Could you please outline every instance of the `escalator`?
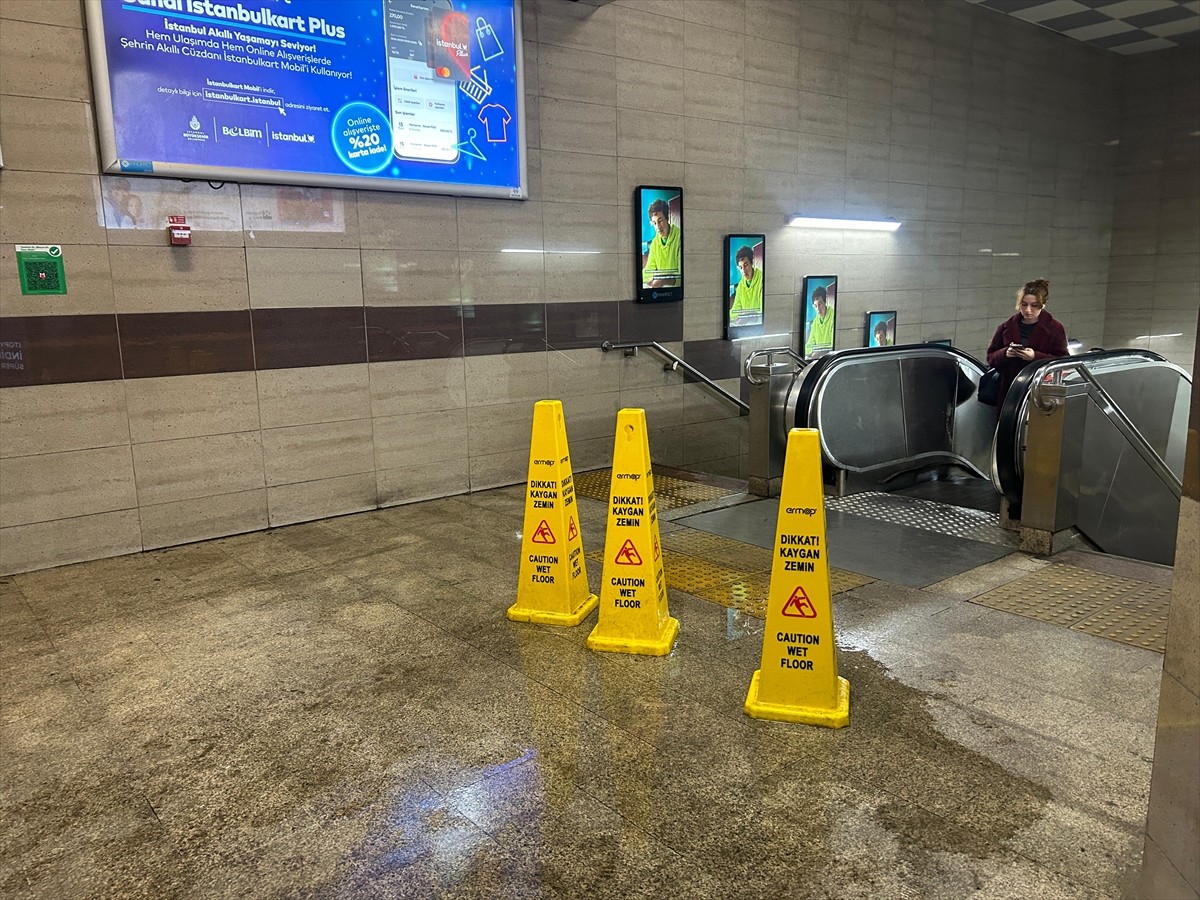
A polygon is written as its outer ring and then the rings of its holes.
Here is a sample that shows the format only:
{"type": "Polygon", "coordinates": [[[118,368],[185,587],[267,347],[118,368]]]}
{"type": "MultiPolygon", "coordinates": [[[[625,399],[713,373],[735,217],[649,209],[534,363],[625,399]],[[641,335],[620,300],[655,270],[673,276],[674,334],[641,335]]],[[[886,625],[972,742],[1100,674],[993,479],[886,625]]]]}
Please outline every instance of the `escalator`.
{"type": "Polygon", "coordinates": [[[992,480],[1023,527],[1054,535],[1076,530],[1105,553],[1171,565],[1174,559],[1192,379],[1185,372],[1153,352],[1131,349],[1092,353],[1029,365],[1015,380],[1000,413],[993,456],[992,480]]]}
{"type": "Polygon", "coordinates": [[[924,344],[838,351],[786,370],[770,356],[756,369],[747,359],[747,378],[763,392],[757,409],[769,408],[770,427],[756,428],[754,387],[751,396],[751,490],[769,497],[777,486],[788,429],[809,426],[820,431],[826,492],[841,497],[861,492],[926,492],[931,500],[984,509],[987,503],[957,501],[954,496],[990,497],[995,512],[1004,498],[1009,521],[1023,531],[1078,535],[1103,552],[1169,564],[1173,559],[1191,382],[1185,372],[1149,351],[1117,350],[1031,363],[1014,382],[997,419],[995,409],[975,400],[976,387],[986,366],[964,352],[940,346],[924,344]],[[756,437],[766,448],[755,453],[756,437]]]}
{"type": "Polygon", "coordinates": [[[839,495],[869,486],[882,486],[904,480],[905,475],[919,472],[957,470],[982,479],[988,476],[994,421],[994,410],[975,401],[977,384],[986,368],[971,356],[956,349],[924,344],[894,347],[853,349],[823,356],[804,369],[786,400],[794,427],[818,428],[821,435],[826,481],[839,495]]]}

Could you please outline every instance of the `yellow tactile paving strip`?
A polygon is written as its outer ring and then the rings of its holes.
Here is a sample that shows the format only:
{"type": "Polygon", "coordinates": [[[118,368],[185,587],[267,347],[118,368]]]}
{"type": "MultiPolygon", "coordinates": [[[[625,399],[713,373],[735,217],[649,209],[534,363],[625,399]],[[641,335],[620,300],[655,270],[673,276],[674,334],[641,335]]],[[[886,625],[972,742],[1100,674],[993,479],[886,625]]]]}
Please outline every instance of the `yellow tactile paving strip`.
{"type": "MultiPolygon", "coordinates": [[[[668,587],[686,592],[719,605],[740,610],[758,618],[765,618],[765,607],[769,593],[771,550],[709,533],[688,529],[663,535],[664,571],[668,587]]],[[[830,570],[831,593],[836,594],[872,582],[872,578],[834,568],[830,570]]],[[[586,553],[588,559],[603,565],[603,547],[586,553]]]]}
{"type": "Polygon", "coordinates": [[[663,547],[678,554],[705,559],[728,568],[747,573],[769,573],[772,562],[772,550],[702,531],[688,528],[664,534],[662,538],[663,547]]]}
{"type": "MultiPolygon", "coordinates": [[[[658,509],[666,510],[689,506],[704,501],[716,499],[738,493],[738,491],[709,484],[681,479],[654,472],[654,489],[658,509]]],[[[607,501],[610,496],[611,468],[574,473],[575,492],[582,496],[601,501],[607,501]]]]}
{"type": "Polygon", "coordinates": [[[1011,612],[1041,621],[1050,622],[1108,639],[1162,652],[1165,645],[1170,589],[1165,586],[1096,572],[1063,564],[1053,564],[974,598],[972,602],[995,609],[1011,612]]]}

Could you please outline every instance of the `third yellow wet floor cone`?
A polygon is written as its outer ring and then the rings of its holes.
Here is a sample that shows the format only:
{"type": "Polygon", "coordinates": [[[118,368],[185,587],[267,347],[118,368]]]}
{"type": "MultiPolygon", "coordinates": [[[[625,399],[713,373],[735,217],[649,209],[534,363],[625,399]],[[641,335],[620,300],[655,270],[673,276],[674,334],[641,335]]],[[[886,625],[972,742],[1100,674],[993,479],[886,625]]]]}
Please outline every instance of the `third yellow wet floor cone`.
{"type": "Polygon", "coordinates": [[[840,728],[849,723],[849,681],[838,676],[834,638],[819,437],[815,429],[792,429],[788,435],[760,666],[753,676],[743,709],[752,717],[840,728]]]}
{"type": "Polygon", "coordinates": [[[669,615],[645,413],[643,409],[620,409],[617,419],[599,608],[598,622],[586,641],[588,647],[594,650],[661,656],[669,654],[679,631],[679,621],[669,615]]]}

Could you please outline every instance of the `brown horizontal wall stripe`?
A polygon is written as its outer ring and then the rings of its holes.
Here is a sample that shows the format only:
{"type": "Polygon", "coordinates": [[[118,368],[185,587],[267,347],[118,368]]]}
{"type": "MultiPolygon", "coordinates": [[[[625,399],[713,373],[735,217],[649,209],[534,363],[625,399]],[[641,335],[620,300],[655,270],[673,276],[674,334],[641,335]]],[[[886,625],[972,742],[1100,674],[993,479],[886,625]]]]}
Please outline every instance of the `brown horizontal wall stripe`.
{"type": "Polygon", "coordinates": [[[653,303],[636,303],[629,300],[618,303],[620,342],[625,343],[654,341],[662,343],[682,341],[684,332],[683,323],[683,302],[653,303]]]}
{"type": "Polygon", "coordinates": [[[121,379],[121,359],[115,316],[111,314],[91,315],[12,317],[0,318],[0,387],[8,387],[113,380],[121,379]]]}
{"type": "Polygon", "coordinates": [[[258,370],[269,369],[339,365],[367,362],[365,315],[363,307],[318,307],[314,308],[277,308],[252,310],[255,356],[258,370]]]}
{"type": "MultiPolygon", "coordinates": [[[[647,340],[674,342],[682,340],[682,304],[637,305],[627,301],[595,301],[477,305],[285,308],[225,311],[12,317],[0,319],[0,387],[187,375],[378,362],[599,347],[606,340],[647,340]]],[[[689,343],[690,349],[724,341],[689,343]]],[[[718,372],[711,377],[725,377],[726,360],[718,372]]]]}
{"type": "Polygon", "coordinates": [[[546,305],[542,303],[482,305],[467,305],[463,307],[463,326],[466,356],[484,356],[510,353],[543,351],[547,350],[546,335],[546,305]]]}
{"type": "MultiPolygon", "coordinates": [[[[741,344],[721,339],[685,342],[682,355],[685,361],[710,379],[717,380],[739,377],[741,373],[741,344]]],[[[694,380],[689,376],[685,376],[690,380],[694,380]]]]}
{"type": "Polygon", "coordinates": [[[616,341],[618,337],[618,316],[617,303],[613,301],[586,301],[588,302],[546,303],[546,327],[548,344],[551,349],[560,350],[598,347],[605,341],[616,341]]]}
{"type": "Polygon", "coordinates": [[[463,325],[461,307],[443,305],[415,307],[366,307],[368,359],[372,362],[463,357],[463,325]]]}
{"type": "Polygon", "coordinates": [[[254,369],[254,354],[250,329],[250,315],[248,310],[224,311],[118,314],[117,319],[125,378],[143,378],[248,371],[254,369]]]}

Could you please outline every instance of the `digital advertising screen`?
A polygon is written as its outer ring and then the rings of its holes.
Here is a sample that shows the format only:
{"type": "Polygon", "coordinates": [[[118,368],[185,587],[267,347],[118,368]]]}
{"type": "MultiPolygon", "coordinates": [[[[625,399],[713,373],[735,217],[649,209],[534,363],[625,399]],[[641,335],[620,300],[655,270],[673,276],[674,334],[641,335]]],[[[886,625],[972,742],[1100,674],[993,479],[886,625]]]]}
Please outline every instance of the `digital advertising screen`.
{"type": "Polygon", "coordinates": [[[801,318],[803,323],[801,331],[802,339],[801,355],[807,358],[814,358],[834,350],[838,277],[833,275],[814,276],[810,275],[803,278],[801,318]]]}
{"type": "Polygon", "coordinates": [[[897,314],[895,310],[886,311],[870,311],[866,313],[866,321],[864,342],[866,347],[882,347],[896,345],[896,334],[897,314]]]}
{"type": "Polygon", "coordinates": [[[237,181],[331,186],[520,199],[527,196],[520,0],[85,0],[103,167],[108,172],[237,181]]]}
{"type": "Polygon", "coordinates": [[[681,187],[641,185],[634,190],[634,215],[636,298],[638,302],[657,302],[680,301],[684,295],[683,242],[683,193],[681,187]]]}
{"type": "Polygon", "coordinates": [[[723,264],[724,296],[723,308],[725,324],[724,336],[728,340],[759,336],[763,333],[764,313],[765,257],[765,234],[730,234],[725,236],[723,264]]]}

